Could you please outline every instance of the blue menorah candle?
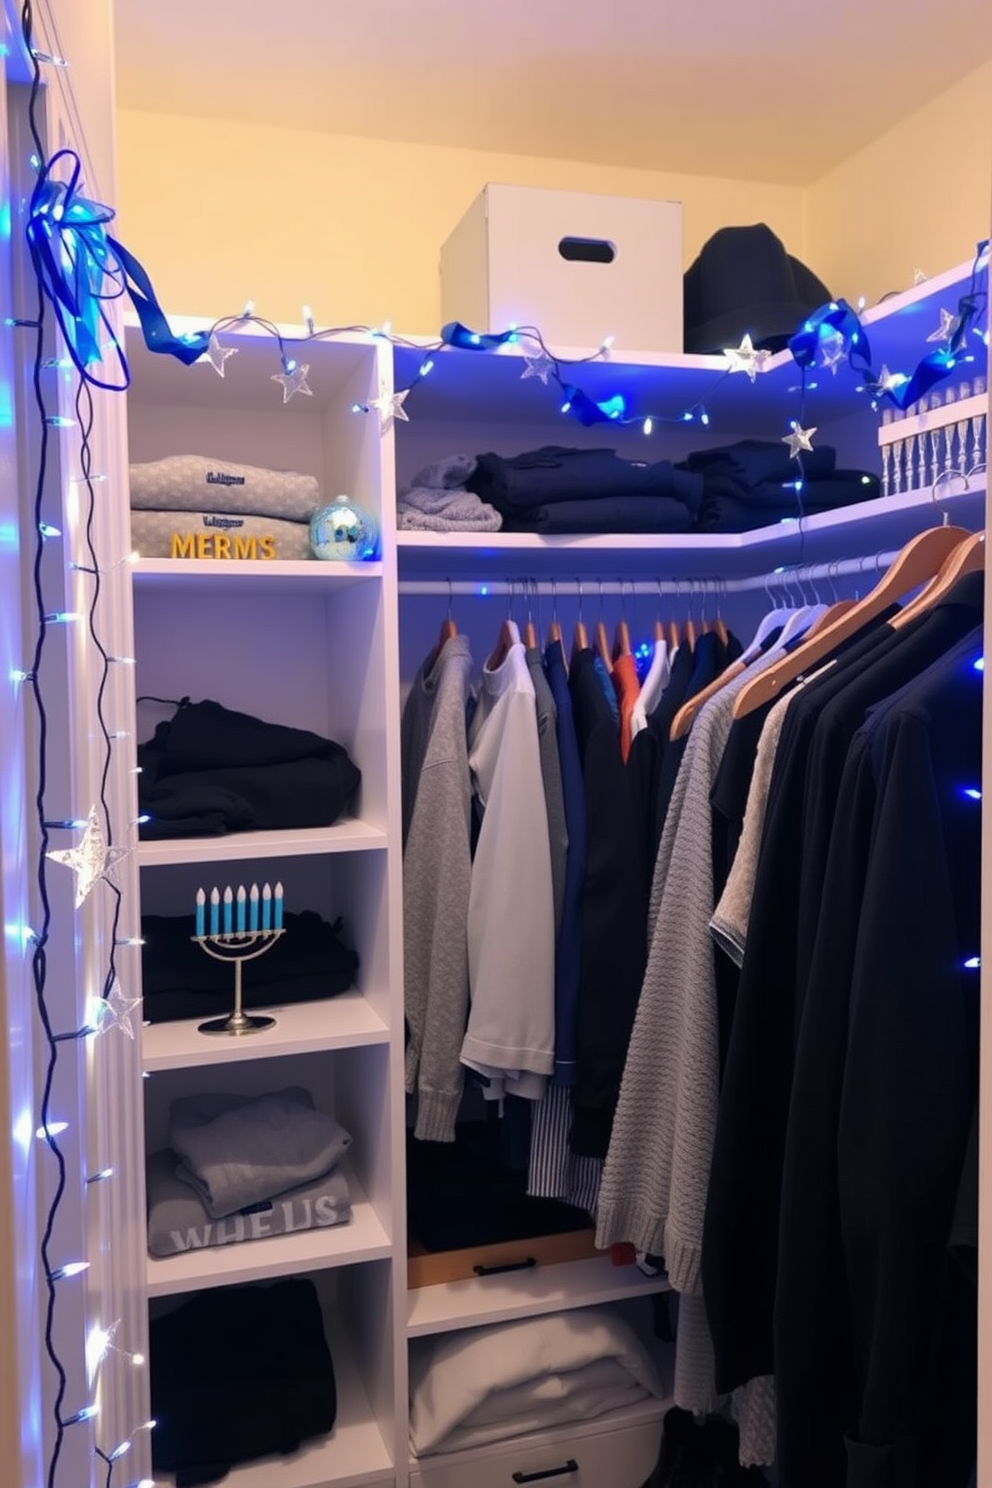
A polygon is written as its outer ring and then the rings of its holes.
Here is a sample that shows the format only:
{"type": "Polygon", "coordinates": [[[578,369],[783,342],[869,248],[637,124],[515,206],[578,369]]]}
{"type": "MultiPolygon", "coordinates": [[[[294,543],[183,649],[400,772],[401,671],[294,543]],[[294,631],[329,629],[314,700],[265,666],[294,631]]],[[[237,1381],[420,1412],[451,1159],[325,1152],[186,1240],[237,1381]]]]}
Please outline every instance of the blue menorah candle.
{"type": "Polygon", "coordinates": [[[224,889],[223,900],[223,932],[226,936],[232,933],[233,925],[233,894],[230,884],[224,889]]]}
{"type": "Polygon", "coordinates": [[[280,881],[276,883],[274,894],[274,921],[273,928],[280,931],[283,927],[283,887],[280,881]]]}
{"type": "Polygon", "coordinates": [[[205,908],[206,898],[204,890],[201,886],[197,891],[195,900],[196,906],[196,924],[195,933],[197,938],[203,938],[205,934],[205,908]]]}
{"type": "Polygon", "coordinates": [[[271,931],[272,925],[272,893],[270,885],[267,883],[263,886],[262,895],[262,931],[265,932],[271,931]]]}
{"type": "Polygon", "coordinates": [[[259,889],[257,883],[252,883],[249,898],[249,930],[252,932],[257,932],[259,928],[259,889]]]}
{"type": "Polygon", "coordinates": [[[220,897],[218,888],[216,886],[211,890],[210,899],[210,935],[215,936],[219,933],[220,925],[219,920],[220,908],[220,897]]]}
{"type": "Polygon", "coordinates": [[[243,935],[246,930],[246,891],[243,884],[238,887],[236,899],[236,924],[237,932],[243,935]]]}

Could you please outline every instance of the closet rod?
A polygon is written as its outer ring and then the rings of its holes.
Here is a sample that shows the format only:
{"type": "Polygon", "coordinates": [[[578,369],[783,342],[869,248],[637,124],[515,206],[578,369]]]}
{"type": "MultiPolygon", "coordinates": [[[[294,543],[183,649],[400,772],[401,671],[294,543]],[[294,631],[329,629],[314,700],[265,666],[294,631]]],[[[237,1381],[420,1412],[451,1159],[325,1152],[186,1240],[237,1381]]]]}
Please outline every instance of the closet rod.
{"type": "Polygon", "coordinates": [[[579,596],[590,600],[602,594],[622,596],[667,594],[686,597],[700,590],[722,595],[758,591],[794,580],[798,583],[872,574],[892,563],[897,555],[897,550],[864,557],[812,564],[781,566],[764,574],[732,579],[687,575],[679,579],[600,580],[596,577],[554,580],[524,576],[515,579],[439,580],[399,580],[399,595],[422,596],[525,597],[530,594],[550,597],[579,596]]]}

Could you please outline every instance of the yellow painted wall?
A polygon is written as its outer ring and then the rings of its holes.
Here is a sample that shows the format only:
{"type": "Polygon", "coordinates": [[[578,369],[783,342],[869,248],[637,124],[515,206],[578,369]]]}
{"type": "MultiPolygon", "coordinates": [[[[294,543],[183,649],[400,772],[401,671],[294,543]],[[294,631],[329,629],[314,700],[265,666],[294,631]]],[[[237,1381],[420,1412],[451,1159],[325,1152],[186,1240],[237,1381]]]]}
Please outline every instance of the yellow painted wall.
{"type": "Polygon", "coordinates": [[[989,236],[992,198],[992,65],[990,61],[809,187],[806,244],[810,261],[834,294],[855,298],[863,293],[871,303],[888,291],[910,287],[916,267],[931,275],[969,258],[978,239],[989,236]]]}
{"type": "Polygon", "coordinates": [[[438,251],[448,232],[487,181],[684,201],[686,261],[712,232],[727,223],[766,221],[800,257],[804,252],[804,191],[792,187],[589,165],[564,161],[324,135],[122,110],[118,117],[118,224],[122,239],[146,266],[166,308],[196,314],[236,313],[250,297],[260,315],[298,322],[303,302],[311,306],[319,324],[391,323],[402,331],[434,334],[440,325],[438,251]]]}

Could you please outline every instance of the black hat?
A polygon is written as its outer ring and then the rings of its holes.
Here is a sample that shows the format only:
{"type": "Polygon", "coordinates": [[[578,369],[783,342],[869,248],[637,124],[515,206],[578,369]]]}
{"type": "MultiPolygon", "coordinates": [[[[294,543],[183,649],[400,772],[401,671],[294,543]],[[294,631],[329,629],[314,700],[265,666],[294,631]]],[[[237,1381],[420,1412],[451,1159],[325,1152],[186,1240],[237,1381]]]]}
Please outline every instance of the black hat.
{"type": "Polygon", "coordinates": [[[811,312],[833,299],[829,291],[802,262],[787,253],[780,239],[763,223],[719,229],[706,243],[684,276],[684,344],[686,352],[711,353],[738,345],[745,333],[750,333],[754,346],[773,351],[781,350],[811,312]]]}

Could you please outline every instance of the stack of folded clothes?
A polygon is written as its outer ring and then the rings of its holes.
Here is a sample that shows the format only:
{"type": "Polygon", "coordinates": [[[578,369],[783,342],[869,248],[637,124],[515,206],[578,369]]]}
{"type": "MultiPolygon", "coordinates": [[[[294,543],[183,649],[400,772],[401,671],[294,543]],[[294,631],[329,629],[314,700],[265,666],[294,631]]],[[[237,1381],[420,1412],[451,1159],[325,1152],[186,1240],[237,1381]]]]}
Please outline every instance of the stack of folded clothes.
{"type": "Polygon", "coordinates": [[[502,514],[503,530],[554,533],[622,533],[643,532],[680,533],[691,529],[702,498],[702,481],[696,473],[676,469],[669,461],[649,463],[624,460],[613,449],[576,449],[547,446],[509,458],[493,453],[479,454],[475,471],[466,480],[467,487],[502,514]]]}
{"type": "MultiPolygon", "coordinates": [[[[342,921],[328,922],[314,911],[284,914],[284,931],[264,956],[243,963],[243,1005],[246,1011],[331,998],[353,987],[360,957],[340,939],[342,921]]],[[[194,942],[195,916],[143,916],[141,924],[143,1020],[154,1023],[190,1018],[211,1018],[230,1013],[233,978],[230,965],[203,954],[194,942]]]]}
{"type": "Polygon", "coordinates": [[[628,1322],[607,1309],[587,1308],[494,1326],[471,1329],[410,1342],[411,1446],[416,1455],[472,1448],[575,1421],[594,1419],[664,1393],[654,1362],[628,1322]]]}
{"type": "Polygon", "coordinates": [[[314,477],[291,471],[272,470],[190,454],[130,465],[130,493],[132,540],[135,548],[145,557],[302,560],[311,558],[309,520],[322,505],[319,483],[314,477]]]}
{"type": "MultiPolygon", "coordinates": [[[[172,1474],[176,1488],[192,1488],[221,1481],[237,1465],[263,1457],[295,1453],[309,1440],[326,1436],[336,1425],[336,1381],[314,1282],[295,1278],[269,1285],[206,1290],[150,1324],[151,1406],[156,1428],[152,1435],[152,1463],[155,1474],[172,1474]]],[[[284,1471],[276,1465],[263,1481],[280,1482],[284,1471]]]]}
{"type": "Polygon", "coordinates": [[[881,493],[878,477],[863,471],[836,468],[836,451],[830,446],[819,446],[803,454],[801,470],[783,443],[747,440],[725,447],[704,450],[691,455],[678,469],[703,479],[703,495],[694,530],[713,532],[739,532],[771,524],[789,517],[798,517],[874,499],[881,493]],[[801,474],[801,491],[795,488],[801,474]]]}
{"type": "Polygon", "coordinates": [[[353,800],[362,776],[343,746],[309,731],[266,722],[210,701],[195,703],[181,701],[172,719],[158,725],[152,740],[138,746],[139,799],[142,815],[149,818],[138,827],[141,838],[157,839],[244,831],[321,827],[333,824],[353,800]]]}
{"type": "Polygon", "coordinates": [[[503,530],[548,534],[738,532],[878,497],[878,476],[858,470],[837,469],[835,449],[824,446],[803,454],[802,467],[790,457],[785,443],[748,440],[724,448],[701,451],[676,466],[667,461],[645,462],[623,459],[613,449],[576,449],[548,446],[507,458],[495,453],[480,454],[464,484],[501,517],[503,530]]]}
{"type": "Polygon", "coordinates": [[[258,1097],[206,1093],[177,1099],[170,1108],[169,1149],[150,1155],[147,1165],[148,1245],[151,1254],[162,1256],[197,1248],[218,1246],[347,1222],[352,1215],[348,1182],[338,1165],[351,1144],[351,1136],[331,1117],[315,1109],[311,1094],[301,1087],[290,1087],[258,1097]]]}
{"type": "Polygon", "coordinates": [[[475,471],[477,462],[471,455],[455,454],[426,467],[415,476],[409,487],[400,493],[397,503],[398,526],[401,530],[448,531],[498,531],[502,525],[502,518],[497,510],[466,487],[466,482],[475,471]]]}
{"type": "Polygon", "coordinates": [[[407,1135],[408,1224],[410,1240],[430,1253],[495,1244],[585,1229],[591,1224],[586,1211],[558,1200],[528,1196],[526,1170],[517,1170],[503,1158],[501,1122],[491,1120],[458,1122],[453,1143],[424,1142],[407,1135]]]}

